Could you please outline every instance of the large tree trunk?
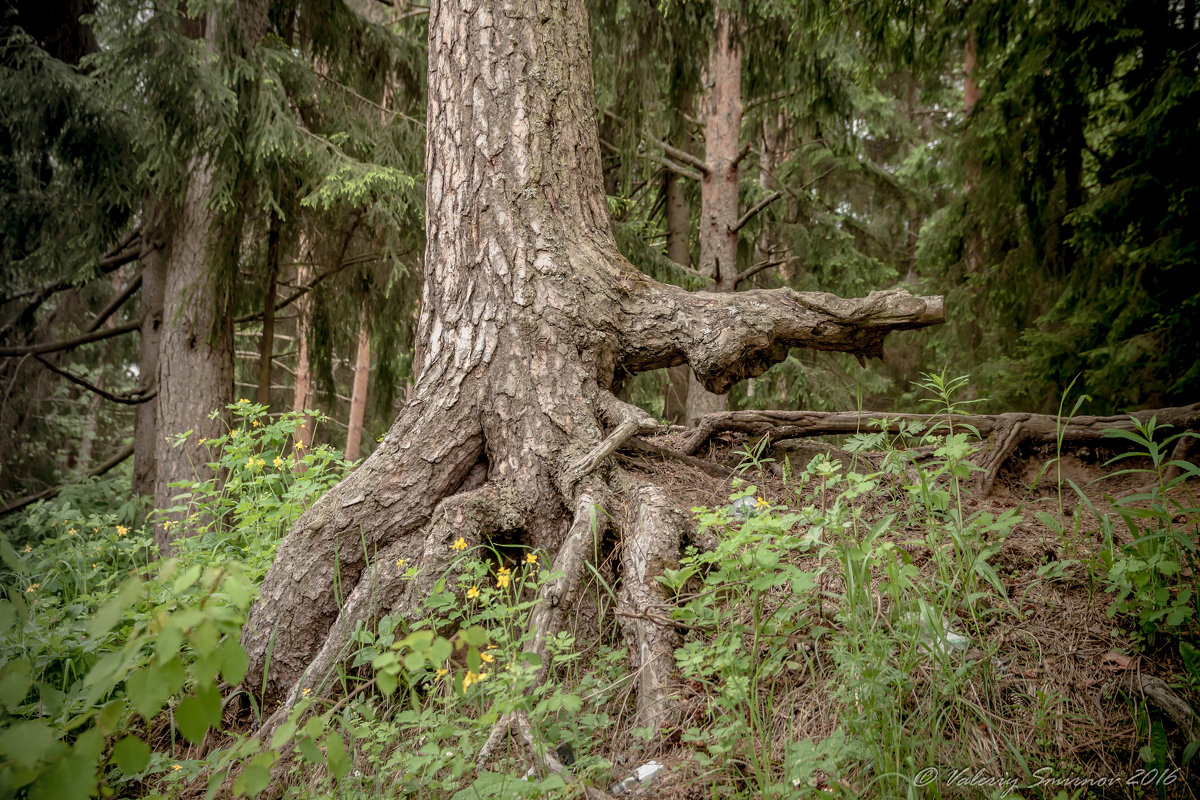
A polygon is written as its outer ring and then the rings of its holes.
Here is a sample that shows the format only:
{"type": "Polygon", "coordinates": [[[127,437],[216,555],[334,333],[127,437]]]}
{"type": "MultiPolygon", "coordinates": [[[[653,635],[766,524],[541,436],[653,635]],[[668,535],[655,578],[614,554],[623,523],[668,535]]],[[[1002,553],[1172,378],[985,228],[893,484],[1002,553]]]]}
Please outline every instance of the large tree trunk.
{"type": "MultiPolygon", "coordinates": [[[[237,253],[239,243],[228,241],[212,203],[216,174],[211,153],[198,153],[190,158],[182,201],[167,216],[163,226],[165,270],[163,314],[158,369],[158,392],[156,397],[155,504],[158,509],[171,508],[176,490],[169,484],[182,480],[205,479],[213,475],[207,466],[208,452],[199,440],[218,437],[227,431],[221,416],[209,418],[214,409],[221,412],[233,400],[233,287],[220,282],[217,267],[223,259],[237,253]],[[194,433],[177,447],[171,436],[190,430],[194,433]]],[[[266,32],[266,0],[237,0],[233,19],[226,21],[214,11],[208,13],[204,26],[205,48],[216,56],[226,43],[249,51],[266,32]]],[[[170,514],[154,529],[158,547],[167,553],[176,534],[166,527],[181,521],[182,514],[170,514]]],[[[192,525],[176,531],[195,530],[192,525]]]]}
{"type": "MultiPolygon", "coordinates": [[[[203,159],[194,161],[183,202],[168,227],[170,233],[164,248],[166,259],[163,313],[158,364],[158,392],[155,399],[157,426],[155,457],[155,507],[162,510],[172,507],[176,490],[169,485],[179,480],[210,478],[207,450],[199,439],[215,438],[226,433],[221,417],[209,419],[211,411],[222,410],[233,400],[233,315],[229,303],[230,294],[212,291],[212,266],[215,260],[218,235],[209,205],[213,176],[211,167],[203,159]],[[194,433],[181,445],[176,447],[171,435],[190,430],[194,433]]],[[[180,519],[176,514],[155,528],[156,543],[166,552],[174,535],[165,526],[180,519]]]]}
{"type": "MultiPolygon", "coordinates": [[[[709,168],[701,183],[701,209],[699,233],[700,255],[699,270],[713,280],[713,291],[734,292],[738,267],[738,233],[734,227],[739,217],[739,171],[738,166],[743,107],[741,88],[742,50],[735,31],[736,21],[735,12],[716,3],[714,36],[711,42],[706,74],[707,94],[705,100],[705,160],[709,168]]],[[[728,396],[711,392],[693,377],[689,386],[687,400],[688,422],[693,424],[700,416],[725,410],[728,406],[728,396]]]]}
{"type": "Polygon", "coordinates": [[[620,608],[630,621],[631,657],[640,674],[637,726],[655,726],[669,719],[668,682],[676,633],[644,620],[660,601],[655,577],[677,557],[683,519],[650,479],[612,464],[606,457],[639,432],[657,430],[654,419],[613,396],[613,385],[636,372],[688,363],[709,391],[725,392],[734,381],[759,374],[797,345],[879,356],[886,332],[942,322],[942,301],[892,290],[860,301],[788,290],[696,294],[656,283],[627,263],[614,244],[603,189],[594,109],[588,24],[583,0],[558,3],[460,1],[432,3],[429,13],[425,279],[417,339],[416,379],[407,404],[372,456],[302,516],[282,543],[242,637],[250,660],[248,690],[257,692],[264,678],[270,730],[305,689],[325,690],[356,625],[389,613],[413,620],[422,614],[421,600],[442,574],[453,574],[456,538],[474,547],[498,534],[547,551],[561,577],[543,588],[534,616],[535,647],[553,636],[577,593],[585,559],[592,557],[594,508],[617,509],[617,495],[628,499],[629,513],[613,521],[624,550],[620,608]],[[400,557],[419,567],[416,579],[404,580],[395,564],[400,557]]]}

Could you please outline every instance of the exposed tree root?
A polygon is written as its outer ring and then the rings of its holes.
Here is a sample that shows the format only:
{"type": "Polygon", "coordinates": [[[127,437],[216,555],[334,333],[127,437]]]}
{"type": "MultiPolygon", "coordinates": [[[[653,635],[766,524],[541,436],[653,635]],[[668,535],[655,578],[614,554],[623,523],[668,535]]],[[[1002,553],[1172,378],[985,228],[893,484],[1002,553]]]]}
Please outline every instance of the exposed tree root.
{"type": "Polygon", "coordinates": [[[678,451],[693,456],[715,434],[722,431],[739,431],[758,436],[765,435],[776,441],[792,438],[877,431],[886,423],[894,427],[899,422],[921,423],[927,428],[939,424],[948,431],[947,422],[956,430],[971,426],[979,432],[984,444],[973,457],[982,470],[976,477],[976,490],[985,495],[989,493],[1001,467],[1021,445],[1029,442],[1054,443],[1061,437],[1064,444],[1075,445],[1102,440],[1106,429],[1132,430],[1131,417],[1144,422],[1155,416],[1158,426],[1171,425],[1177,430],[1200,430],[1200,406],[1194,405],[1140,411],[1127,415],[1099,417],[1083,416],[1061,419],[1057,416],[1016,412],[997,415],[959,415],[889,414],[878,412],[749,411],[725,412],[705,416],[678,451]]]}
{"type": "Polygon", "coordinates": [[[400,540],[380,551],[346,599],[322,646],[307,669],[291,688],[284,701],[264,723],[258,734],[264,740],[285,720],[301,697],[308,693],[321,694],[347,656],[355,632],[359,627],[372,624],[385,614],[398,613],[410,618],[419,616],[421,602],[430,592],[435,582],[451,570],[460,553],[451,546],[460,537],[469,548],[481,543],[487,535],[506,530],[520,529],[529,524],[529,503],[514,488],[489,485],[448,498],[441,503],[426,529],[419,563],[422,567],[414,579],[405,577],[410,564],[403,556],[412,552],[408,540],[400,540]]]}
{"type": "Polygon", "coordinates": [[[670,618],[669,606],[656,579],[669,567],[677,567],[683,538],[688,524],[682,513],[674,507],[664,490],[654,484],[644,484],[631,493],[631,524],[621,544],[622,582],[618,597],[621,625],[631,650],[632,667],[637,670],[637,710],[634,727],[656,730],[674,724],[677,704],[670,700],[670,678],[675,666],[674,651],[682,642],[675,628],[665,628],[648,619],[649,615],[670,618]]]}

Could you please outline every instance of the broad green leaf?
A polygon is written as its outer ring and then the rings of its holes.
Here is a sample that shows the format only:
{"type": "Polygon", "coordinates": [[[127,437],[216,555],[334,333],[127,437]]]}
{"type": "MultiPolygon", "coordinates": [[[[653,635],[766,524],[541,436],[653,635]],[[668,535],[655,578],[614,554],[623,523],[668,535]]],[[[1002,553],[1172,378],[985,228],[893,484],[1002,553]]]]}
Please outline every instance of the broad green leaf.
{"type": "Polygon", "coordinates": [[[326,758],[331,773],[338,779],[342,778],[349,770],[349,762],[341,734],[337,730],[330,732],[326,740],[326,758]]]}
{"type": "Polygon", "coordinates": [[[142,592],[142,581],[135,576],[125,580],[119,589],[117,595],[102,605],[93,616],[92,620],[89,626],[89,635],[92,639],[102,636],[110,631],[121,618],[127,608],[135,602],[142,592]]]}
{"type": "Polygon", "coordinates": [[[137,736],[130,735],[125,737],[113,748],[111,760],[121,772],[127,775],[137,774],[143,770],[148,762],[151,753],[149,745],[137,736]]]}
{"type": "Polygon", "coordinates": [[[182,687],[185,677],[185,670],[179,659],[175,658],[165,664],[153,664],[136,671],[126,679],[126,694],[135,710],[148,722],[157,715],[168,698],[182,687]]]}
{"type": "Polygon", "coordinates": [[[32,768],[41,760],[48,758],[57,745],[57,736],[52,728],[39,720],[28,720],[14,723],[0,734],[0,752],[11,762],[19,767],[32,768]]]}
{"type": "Polygon", "coordinates": [[[224,680],[232,686],[240,684],[246,673],[248,662],[246,653],[237,638],[230,636],[222,644],[219,649],[220,665],[220,672],[224,680]]]}

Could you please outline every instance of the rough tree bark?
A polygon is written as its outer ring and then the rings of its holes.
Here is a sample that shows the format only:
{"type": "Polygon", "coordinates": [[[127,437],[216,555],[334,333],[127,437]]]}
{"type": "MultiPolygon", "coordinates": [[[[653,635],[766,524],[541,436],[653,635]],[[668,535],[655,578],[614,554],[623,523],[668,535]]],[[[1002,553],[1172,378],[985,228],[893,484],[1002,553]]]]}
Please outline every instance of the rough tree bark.
{"type": "Polygon", "coordinates": [[[659,725],[669,689],[663,682],[675,633],[648,621],[658,600],[654,576],[677,557],[683,519],[648,477],[619,467],[607,457],[640,432],[658,429],[648,414],[615,398],[612,388],[630,374],[687,363],[707,389],[718,392],[782,359],[793,345],[879,356],[886,333],[943,322],[942,298],[919,298],[897,290],[855,300],[787,290],[694,294],[649,280],[620,255],[613,240],[603,192],[593,94],[585,0],[444,1],[431,3],[429,14],[425,280],[417,338],[416,375],[407,404],[372,456],[303,515],[284,540],[242,634],[250,662],[248,691],[257,692],[264,677],[270,730],[307,687],[319,692],[342,657],[355,626],[387,613],[416,618],[424,592],[453,564],[453,541],[480,544],[499,534],[545,551],[562,577],[543,588],[533,623],[537,644],[553,636],[571,605],[592,549],[595,506],[616,509],[618,496],[628,500],[631,512],[614,521],[623,579],[620,602],[635,668],[642,668],[637,726],[659,725]],[[419,568],[416,580],[402,580],[395,562],[402,557],[419,568]]]}

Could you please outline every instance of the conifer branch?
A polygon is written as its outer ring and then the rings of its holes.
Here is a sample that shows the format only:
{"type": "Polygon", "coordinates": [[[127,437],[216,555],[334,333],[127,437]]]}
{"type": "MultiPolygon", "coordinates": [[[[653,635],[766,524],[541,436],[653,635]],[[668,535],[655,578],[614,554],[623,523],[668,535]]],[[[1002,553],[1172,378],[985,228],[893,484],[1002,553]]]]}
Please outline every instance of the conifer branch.
{"type": "Polygon", "coordinates": [[[140,322],[132,322],[123,325],[95,331],[77,336],[70,339],[36,345],[30,345],[15,347],[0,348],[0,357],[9,357],[29,355],[34,355],[73,349],[81,345],[114,337],[139,330],[140,322]]]}
{"type": "Polygon", "coordinates": [[[119,308],[138,290],[142,283],[142,273],[140,272],[130,281],[123,290],[95,315],[85,332],[91,332],[99,329],[112,315],[119,308]]]}
{"type": "Polygon", "coordinates": [[[753,143],[747,142],[731,162],[731,168],[735,170],[744,158],[751,153],[753,149],[752,144],[753,143]]]}
{"type": "Polygon", "coordinates": [[[744,271],[740,273],[734,278],[733,284],[736,288],[738,284],[747,280],[760,272],[780,265],[798,260],[799,259],[794,257],[789,259],[769,260],[760,262],[748,268],[744,271]]]}
{"type": "Polygon", "coordinates": [[[776,200],[783,196],[783,192],[776,191],[753,206],[733,225],[729,229],[730,233],[736,233],[747,224],[759,213],[776,200]]]}
{"type": "MultiPolygon", "coordinates": [[[[665,141],[655,138],[644,130],[641,134],[643,140],[662,150],[666,155],[675,161],[689,166],[702,175],[708,175],[711,171],[711,166],[704,160],[686,151],[676,147],[665,141]]],[[[624,119],[607,108],[603,113],[608,117],[623,125],[629,125],[624,119]]]]}
{"type": "Polygon", "coordinates": [[[73,383],[109,401],[127,405],[137,405],[148,401],[157,395],[157,389],[140,390],[118,395],[109,392],[61,368],[36,353],[33,357],[46,368],[73,383]]]}

